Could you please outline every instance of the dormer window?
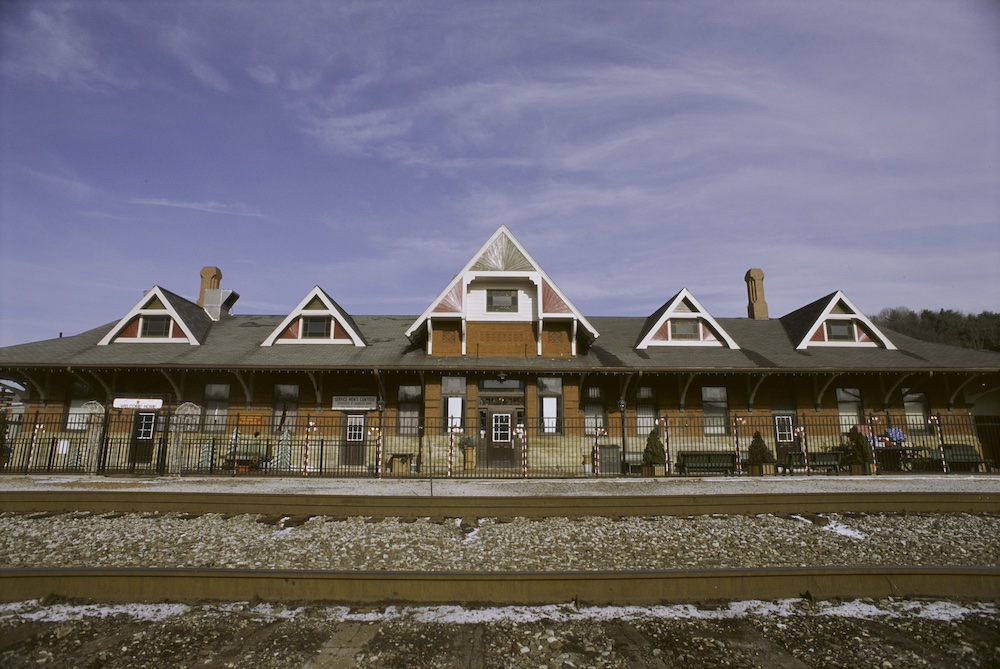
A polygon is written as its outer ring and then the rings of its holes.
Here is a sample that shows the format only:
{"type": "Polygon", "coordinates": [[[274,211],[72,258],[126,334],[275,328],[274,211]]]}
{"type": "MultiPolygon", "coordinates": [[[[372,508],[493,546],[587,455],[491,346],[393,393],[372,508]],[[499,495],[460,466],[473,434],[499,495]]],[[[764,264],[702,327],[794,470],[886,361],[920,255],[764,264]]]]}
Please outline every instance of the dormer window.
{"type": "Polygon", "coordinates": [[[671,319],[670,324],[670,336],[671,340],[700,340],[700,332],[699,321],[695,319],[671,319]]]}
{"type": "Polygon", "coordinates": [[[516,313],[518,310],[518,290],[509,290],[487,289],[487,312],[502,313],[516,313]]]}
{"type": "Polygon", "coordinates": [[[303,317],[301,335],[302,339],[330,339],[332,320],[330,317],[303,317]]]}
{"type": "Polygon", "coordinates": [[[170,336],[171,320],[169,316],[143,316],[141,320],[141,332],[140,336],[143,338],[167,338],[170,336]]]}
{"type": "Polygon", "coordinates": [[[339,305],[317,285],[303,299],[299,304],[264,341],[261,346],[267,347],[277,344],[300,344],[321,345],[332,344],[362,347],[366,345],[353,319],[341,309],[339,305]]]}
{"type": "Polygon", "coordinates": [[[828,320],[826,324],[827,340],[833,342],[852,342],[856,341],[854,326],[853,322],[845,320],[828,320]]]}
{"type": "Polygon", "coordinates": [[[740,348],[736,343],[685,287],[648,318],[636,345],[636,349],[641,350],[651,347],[667,346],[682,347],[723,347],[733,349],[740,348]]]}

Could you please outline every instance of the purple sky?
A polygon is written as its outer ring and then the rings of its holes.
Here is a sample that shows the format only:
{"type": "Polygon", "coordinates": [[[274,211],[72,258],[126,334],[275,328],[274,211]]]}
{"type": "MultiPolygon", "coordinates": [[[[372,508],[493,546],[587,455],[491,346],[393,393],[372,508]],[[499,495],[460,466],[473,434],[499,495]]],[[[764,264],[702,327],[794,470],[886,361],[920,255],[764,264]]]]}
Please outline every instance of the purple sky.
{"type": "Polygon", "coordinates": [[[500,224],[505,224],[584,314],[647,316],[684,286],[716,317],[746,316],[744,272],[762,266],[771,316],[780,316],[839,288],[868,314],[891,307],[1000,311],[1000,3],[986,1],[842,2],[379,2],[305,1],[175,2],[7,0],[0,13],[0,346],[73,334],[122,317],[154,283],[194,300],[202,265],[221,266],[224,286],[241,294],[235,313],[286,314],[318,283],[351,314],[419,314],[500,224]]]}

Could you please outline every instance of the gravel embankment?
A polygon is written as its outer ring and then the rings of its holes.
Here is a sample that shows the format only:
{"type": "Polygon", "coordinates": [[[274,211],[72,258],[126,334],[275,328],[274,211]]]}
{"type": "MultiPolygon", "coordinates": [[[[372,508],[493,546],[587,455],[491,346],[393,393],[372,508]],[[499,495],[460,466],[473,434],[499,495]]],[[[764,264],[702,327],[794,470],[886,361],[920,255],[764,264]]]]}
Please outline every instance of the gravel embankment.
{"type": "Polygon", "coordinates": [[[0,605],[0,666],[11,669],[35,667],[81,667],[109,669],[196,667],[255,669],[446,669],[474,666],[486,669],[692,669],[785,667],[827,669],[987,668],[1000,666],[1000,622],[995,604],[866,599],[844,602],[782,600],[775,602],[738,602],[706,609],[692,606],[579,608],[569,605],[475,609],[439,607],[369,609],[241,603],[221,605],[83,605],[44,601],[0,605]]]}
{"type": "Polygon", "coordinates": [[[607,519],[595,517],[576,519],[451,519],[446,521],[351,518],[276,519],[253,515],[228,517],[212,514],[202,516],[74,513],[57,515],[0,513],[0,567],[209,567],[267,569],[526,571],[565,570],[654,570],[688,568],[851,565],[965,565],[994,566],[1000,564],[1000,516],[964,514],[897,514],[794,516],[710,516],[607,519]]]}

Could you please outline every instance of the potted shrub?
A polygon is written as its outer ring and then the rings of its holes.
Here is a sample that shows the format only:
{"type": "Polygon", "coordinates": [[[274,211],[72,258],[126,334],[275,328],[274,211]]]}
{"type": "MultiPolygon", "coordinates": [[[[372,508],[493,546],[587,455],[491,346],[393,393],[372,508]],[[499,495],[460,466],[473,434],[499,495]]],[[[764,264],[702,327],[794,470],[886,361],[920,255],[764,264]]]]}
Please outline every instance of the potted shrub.
{"type": "Polygon", "coordinates": [[[645,476],[665,476],[666,455],[664,449],[663,443],[656,429],[652,429],[648,434],[645,447],[642,458],[642,474],[645,476]]]}
{"type": "Polygon", "coordinates": [[[775,474],[775,457],[771,450],[766,444],[760,432],[755,431],[748,450],[748,459],[749,473],[754,476],[771,475],[775,474]]]}
{"type": "Polygon", "coordinates": [[[476,441],[471,435],[463,435],[458,439],[458,443],[463,455],[463,460],[464,470],[469,471],[475,470],[476,466],[476,441]]]}
{"type": "Polygon", "coordinates": [[[848,441],[847,450],[845,455],[844,462],[849,465],[851,472],[857,474],[865,474],[870,473],[873,460],[873,454],[872,447],[867,437],[854,427],[848,433],[848,441]]]}

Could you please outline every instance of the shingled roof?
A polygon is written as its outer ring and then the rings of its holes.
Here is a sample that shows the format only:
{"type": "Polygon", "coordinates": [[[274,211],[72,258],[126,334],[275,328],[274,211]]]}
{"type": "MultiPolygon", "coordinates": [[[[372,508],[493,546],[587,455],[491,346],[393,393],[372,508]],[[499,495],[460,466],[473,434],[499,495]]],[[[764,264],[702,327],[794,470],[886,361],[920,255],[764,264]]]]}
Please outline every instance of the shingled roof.
{"type": "Polygon", "coordinates": [[[634,345],[647,319],[615,316],[591,319],[603,336],[574,358],[512,357],[428,356],[422,347],[412,344],[405,334],[414,316],[355,316],[353,322],[365,335],[367,346],[260,346],[282,321],[282,316],[237,316],[210,323],[200,346],[175,345],[137,342],[124,345],[96,346],[116,324],[108,324],[75,336],[0,348],[0,369],[59,368],[72,367],[102,369],[126,368],[278,370],[360,370],[381,369],[494,370],[561,373],[598,372],[809,372],[952,371],[997,373],[1000,369],[1000,353],[978,351],[916,340],[897,333],[889,333],[898,350],[879,348],[811,348],[797,351],[795,339],[782,319],[719,318],[718,322],[740,346],[739,350],[722,347],[660,347],[637,350],[634,345]]]}

